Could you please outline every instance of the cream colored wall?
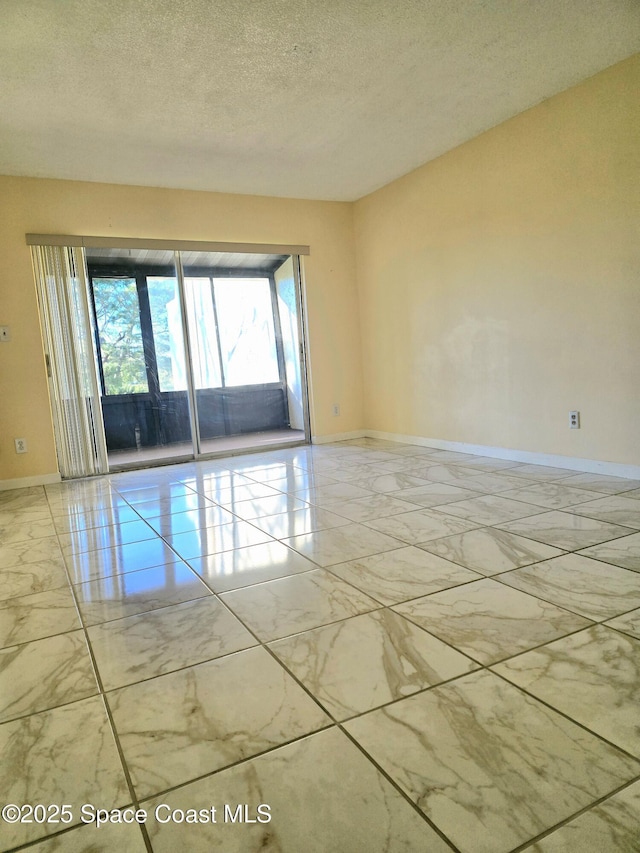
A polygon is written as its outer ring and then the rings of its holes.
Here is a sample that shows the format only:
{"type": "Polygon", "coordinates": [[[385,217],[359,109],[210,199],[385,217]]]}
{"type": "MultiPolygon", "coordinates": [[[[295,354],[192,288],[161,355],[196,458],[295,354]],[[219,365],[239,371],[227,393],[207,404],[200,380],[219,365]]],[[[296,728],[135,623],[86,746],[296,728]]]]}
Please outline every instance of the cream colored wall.
{"type": "Polygon", "coordinates": [[[309,244],[312,254],[303,260],[311,375],[311,403],[312,433],[319,436],[362,428],[362,383],[353,249],[352,204],[318,202],[48,180],[0,177],[0,325],[11,326],[12,341],[0,344],[0,481],[51,474],[57,470],[30,252],[25,243],[25,233],[52,233],[283,244],[309,244]],[[13,437],[26,437],[29,450],[26,455],[15,455],[13,437]],[[332,417],[332,403],[340,402],[341,417],[332,417]]]}
{"type": "Polygon", "coordinates": [[[640,463],[640,145],[640,57],[634,57],[492,130],[353,205],[47,180],[0,177],[0,325],[11,326],[12,341],[0,344],[0,481],[51,474],[57,470],[29,250],[24,241],[24,233],[65,233],[246,242],[310,244],[312,253],[304,262],[311,382],[312,431],[319,436],[364,428],[455,441],[631,464],[640,463]],[[570,431],[566,424],[570,408],[582,411],[582,430],[570,431]],[[19,456],[14,453],[13,437],[26,437],[30,452],[19,456]],[[331,417],[333,402],[341,405],[341,417],[331,417]]]}
{"type": "Polygon", "coordinates": [[[362,329],[366,426],[374,430],[475,444],[622,463],[640,464],[640,87],[640,56],[636,56],[490,131],[356,203],[355,228],[362,329]],[[568,411],[581,410],[582,429],[568,430],[568,411]]]}

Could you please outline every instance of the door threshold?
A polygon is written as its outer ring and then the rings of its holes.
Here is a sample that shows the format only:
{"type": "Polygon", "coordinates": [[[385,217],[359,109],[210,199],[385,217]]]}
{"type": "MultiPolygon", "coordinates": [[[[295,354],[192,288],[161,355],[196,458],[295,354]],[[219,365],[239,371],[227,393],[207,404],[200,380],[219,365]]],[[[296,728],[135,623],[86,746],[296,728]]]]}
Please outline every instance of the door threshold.
{"type": "Polygon", "coordinates": [[[109,454],[109,473],[151,468],[202,460],[236,456],[251,453],[256,453],[301,446],[309,443],[303,430],[272,430],[259,433],[250,433],[204,440],[201,444],[201,452],[196,458],[191,449],[191,443],[183,443],[162,448],[142,448],[138,450],[118,451],[109,454]],[[188,448],[188,452],[179,453],[179,450],[188,448]]]}

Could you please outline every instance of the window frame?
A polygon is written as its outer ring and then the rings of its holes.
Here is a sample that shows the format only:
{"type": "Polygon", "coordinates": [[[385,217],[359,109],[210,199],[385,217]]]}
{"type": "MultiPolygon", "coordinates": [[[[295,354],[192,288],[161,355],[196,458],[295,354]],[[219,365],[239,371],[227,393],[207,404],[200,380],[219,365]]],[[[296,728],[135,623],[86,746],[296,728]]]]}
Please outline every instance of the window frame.
{"type": "MultiPolygon", "coordinates": [[[[160,386],[160,382],[147,283],[147,277],[162,277],[179,278],[176,266],[167,265],[114,262],[101,263],[92,260],[87,266],[91,304],[93,314],[98,370],[102,396],[110,398],[150,396],[157,399],[163,392],[160,386]],[[135,279],[140,316],[140,324],[148,387],[148,391],[123,394],[106,394],[101,348],[97,324],[97,316],[93,280],[102,277],[114,277],[135,279]]],[[[183,277],[203,277],[209,279],[211,296],[216,324],[215,335],[220,361],[221,389],[263,387],[286,385],[286,366],[274,271],[255,268],[231,268],[223,267],[183,266],[183,277]],[[243,279],[258,278],[268,280],[269,285],[279,381],[270,383],[252,383],[245,385],[227,385],[219,335],[214,285],[213,278],[238,278],[243,279]]]]}

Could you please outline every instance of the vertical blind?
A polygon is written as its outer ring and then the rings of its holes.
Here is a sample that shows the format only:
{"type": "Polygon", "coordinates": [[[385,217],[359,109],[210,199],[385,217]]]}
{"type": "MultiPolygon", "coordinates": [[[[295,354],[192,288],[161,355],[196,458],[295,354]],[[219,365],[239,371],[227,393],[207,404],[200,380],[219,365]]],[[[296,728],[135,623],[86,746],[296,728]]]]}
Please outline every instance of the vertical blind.
{"type": "Polygon", "coordinates": [[[80,477],[108,473],[108,463],[95,361],[85,268],[84,249],[65,246],[32,246],[31,248],[50,384],[56,446],[60,471],[63,478],[80,477]]]}

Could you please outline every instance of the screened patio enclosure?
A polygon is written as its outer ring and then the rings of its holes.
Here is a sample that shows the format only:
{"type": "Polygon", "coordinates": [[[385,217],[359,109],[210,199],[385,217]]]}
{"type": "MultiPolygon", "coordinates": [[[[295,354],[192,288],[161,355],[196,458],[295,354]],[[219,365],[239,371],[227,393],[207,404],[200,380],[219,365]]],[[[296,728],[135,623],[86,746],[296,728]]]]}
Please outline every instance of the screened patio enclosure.
{"type": "Polygon", "coordinates": [[[308,253],[308,247],[264,246],[189,242],[176,245],[171,242],[27,234],[32,253],[51,396],[58,461],[62,477],[86,476],[121,469],[307,442],[310,435],[305,363],[304,326],[299,252],[308,253]]]}
{"type": "Polygon", "coordinates": [[[91,297],[104,429],[110,468],[170,459],[190,458],[197,455],[306,440],[304,395],[300,359],[300,322],[294,258],[286,255],[205,252],[133,249],[86,248],[89,293],[91,297]]]}

